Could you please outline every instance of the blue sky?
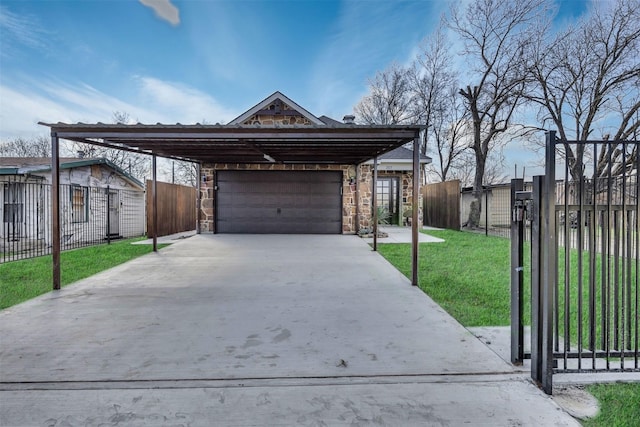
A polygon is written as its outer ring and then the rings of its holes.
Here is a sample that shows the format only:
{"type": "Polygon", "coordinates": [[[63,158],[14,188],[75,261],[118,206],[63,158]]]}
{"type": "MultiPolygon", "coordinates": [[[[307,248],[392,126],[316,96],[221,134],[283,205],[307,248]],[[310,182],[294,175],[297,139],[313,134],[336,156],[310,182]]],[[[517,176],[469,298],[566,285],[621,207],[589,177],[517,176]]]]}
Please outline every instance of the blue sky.
{"type": "MultiPolygon", "coordinates": [[[[37,125],[37,121],[58,122],[111,122],[113,111],[123,111],[143,123],[164,123],[227,122],[278,89],[316,115],[328,115],[337,119],[352,112],[352,108],[367,91],[367,79],[393,62],[408,63],[422,38],[429,34],[448,5],[447,0],[397,1],[367,0],[338,1],[328,0],[108,0],[49,0],[29,1],[0,0],[0,139],[47,134],[48,129],[37,125]]],[[[560,1],[560,20],[573,20],[584,11],[587,3],[582,0],[560,1]]]]}

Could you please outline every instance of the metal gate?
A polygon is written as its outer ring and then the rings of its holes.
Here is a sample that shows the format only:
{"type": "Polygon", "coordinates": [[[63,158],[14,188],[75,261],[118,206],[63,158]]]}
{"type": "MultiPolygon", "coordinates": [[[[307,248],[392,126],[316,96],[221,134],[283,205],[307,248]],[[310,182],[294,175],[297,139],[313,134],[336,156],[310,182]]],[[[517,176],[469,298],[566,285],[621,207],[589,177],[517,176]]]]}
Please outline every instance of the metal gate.
{"type": "Polygon", "coordinates": [[[530,357],[532,377],[546,393],[551,394],[553,373],[610,372],[640,372],[639,278],[640,225],[638,171],[640,167],[640,141],[606,141],[570,142],[557,140],[554,132],[548,132],[546,140],[545,176],[534,176],[532,191],[523,191],[523,180],[512,181],[512,309],[511,361],[517,364],[530,357]],[[530,278],[531,330],[531,353],[524,353],[523,334],[525,298],[525,277],[530,278]],[[524,265],[525,248],[531,251],[530,265],[524,265]],[[524,240],[530,233],[530,247],[524,240]]]}

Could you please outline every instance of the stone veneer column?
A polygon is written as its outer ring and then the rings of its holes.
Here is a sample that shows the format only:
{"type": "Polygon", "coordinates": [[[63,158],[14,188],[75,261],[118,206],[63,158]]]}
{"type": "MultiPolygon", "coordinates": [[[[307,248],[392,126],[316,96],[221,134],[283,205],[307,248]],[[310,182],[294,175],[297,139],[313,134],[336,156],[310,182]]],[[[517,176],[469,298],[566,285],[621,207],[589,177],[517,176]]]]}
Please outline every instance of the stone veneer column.
{"type": "Polygon", "coordinates": [[[210,233],[214,232],[215,220],[214,215],[215,217],[214,200],[215,176],[214,169],[209,165],[204,165],[201,169],[201,177],[198,178],[201,180],[201,195],[201,208],[200,225],[202,233],[210,233]]]}
{"type": "Polygon", "coordinates": [[[372,165],[364,164],[360,164],[360,172],[359,189],[360,193],[359,208],[360,218],[358,218],[360,228],[368,228],[372,226],[372,190],[373,170],[372,165]]]}

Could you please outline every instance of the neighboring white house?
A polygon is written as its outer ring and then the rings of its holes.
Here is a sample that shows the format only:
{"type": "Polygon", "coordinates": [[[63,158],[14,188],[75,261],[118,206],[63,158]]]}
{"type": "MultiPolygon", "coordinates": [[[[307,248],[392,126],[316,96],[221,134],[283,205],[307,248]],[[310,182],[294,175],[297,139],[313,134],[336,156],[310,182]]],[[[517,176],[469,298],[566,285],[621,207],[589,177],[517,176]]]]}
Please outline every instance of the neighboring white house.
{"type": "MultiPolygon", "coordinates": [[[[84,246],[111,238],[124,238],[144,235],[145,229],[145,208],[144,185],[111,162],[103,158],[80,159],[76,158],[61,158],[60,163],[60,184],[61,228],[62,244],[66,247],[84,246]]],[[[0,158],[0,216],[2,220],[0,231],[0,252],[20,252],[51,247],[51,158],[0,158]]]]}

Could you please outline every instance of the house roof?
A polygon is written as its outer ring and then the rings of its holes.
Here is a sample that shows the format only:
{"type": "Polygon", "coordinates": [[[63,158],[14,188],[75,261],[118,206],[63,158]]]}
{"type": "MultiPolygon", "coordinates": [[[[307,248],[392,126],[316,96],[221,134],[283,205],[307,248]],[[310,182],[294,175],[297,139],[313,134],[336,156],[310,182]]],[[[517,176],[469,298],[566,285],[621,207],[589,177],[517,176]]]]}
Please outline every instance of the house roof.
{"type": "MultiPolygon", "coordinates": [[[[280,92],[277,91],[272,94],[239,116],[229,122],[229,124],[236,125],[244,123],[248,119],[261,112],[268,114],[269,113],[268,109],[271,105],[273,103],[278,100],[282,101],[290,107],[289,111],[298,113],[309,120],[313,124],[318,125],[322,125],[325,123],[292,100],[280,92]]],[[[286,114],[286,111],[281,113],[286,114]]]]}
{"type": "MultiPolygon", "coordinates": [[[[280,92],[275,92],[226,125],[180,124],[132,124],[38,123],[51,128],[52,136],[73,141],[176,159],[207,163],[303,163],[358,164],[381,155],[416,139],[423,127],[419,126],[392,125],[378,126],[347,124],[326,117],[318,118],[280,92]],[[270,116],[275,117],[295,116],[305,118],[305,124],[286,124],[271,119],[269,125],[254,122],[248,123],[253,116],[270,116]]],[[[286,123],[300,123],[294,120],[286,123]]]]}
{"type": "MultiPolygon", "coordinates": [[[[51,158],[35,157],[5,157],[0,159],[0,175],[17,175],[41,172],[47,172],[51,170],[51,158]]],[[[140,188],[144,188],[144,184],[140,181],[123,170],[112,162],[105,158],[88,158],[84,159],[74,158],[59,158],[60,169],[69,169],[95,165],[104,165],[112,169],[129,181],[140,188]]]]}

